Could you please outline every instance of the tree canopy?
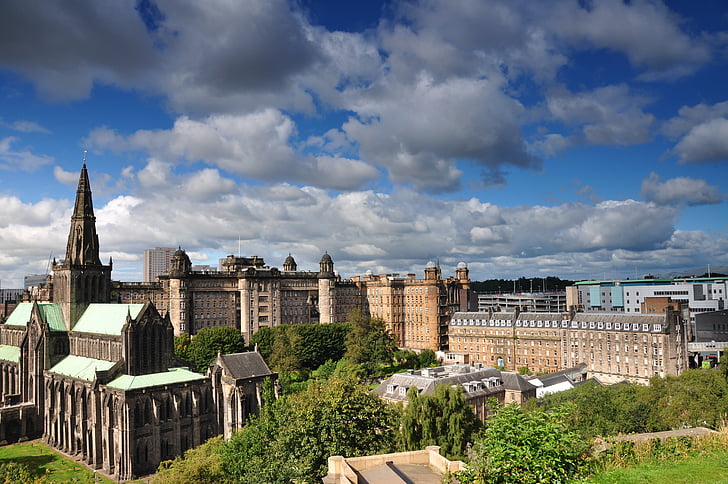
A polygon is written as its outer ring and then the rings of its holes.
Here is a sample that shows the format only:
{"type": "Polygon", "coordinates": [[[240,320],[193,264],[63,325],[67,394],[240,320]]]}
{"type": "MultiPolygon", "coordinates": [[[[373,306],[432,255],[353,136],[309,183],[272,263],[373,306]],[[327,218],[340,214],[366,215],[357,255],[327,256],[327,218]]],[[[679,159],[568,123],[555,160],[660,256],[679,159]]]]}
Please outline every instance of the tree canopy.
{"type": "Polygon", "coordinates": [[[402,412],[399,439],[400,445],[403,450],[420,450],[429,445],[440,445],[443,454],[449,458],[460,459],[465,457],[467,446],[472,443],[474,434],[482,427],[481,422],[473,412],[471,406],[467,404],[461,387],[454,387],[446,385],[438,385],[433,395],[419,395],[417,387],[411,387],[407,395],[407,405],[402,412]]]}
{"type": "Polygon", "coordinates": [[[212,327],[202,329],[194,336],[189,344],[187,352],[188,360],[193,362],[198,371],[204,372],[214,360],[218,353],[227,354],[245,351],[246,347],[244,339],[240,331],[235,328],[229,327],[212,327]]]}
{"type": "Polygon", "coordinates": [[[578,434],[568,430],[566,423],[569,417],[568,408],[561,407],[548,412],[538,411],[525,412],[520,406],[513,404],[503,407],[493,404],[494,412],[488,420],[485,432],[475,442],[469,453],[469,463],[470,471],[463,473],[461,481],[482,484],[519,484],[565,482],[575,474],[583,462],[583,456],[589,447],[589,442],[582,440],[578,434]]]}
{"type": "Polygon", "coordinates": [[[391,451],[397,425],[395,407],[386,404],[355,379],[337,379],[332,377],[328,382],[313,382],[302,392],[284,397],[271,404],[264,405],[259,417],[253,419],[242,429],[233,435],[223,451],[223,460],[228,476],[238,482],[265,482],[270,483],[307,482],[319,482],[327,470],[327,458],[332,455],[358,456],[391,451]]]}
{"type": "Polygon", "coordinates": [[[387,331],[385,322],[379,318],[369,318],[364,316],[359,309],[351,312],[349,318],[351,325],[351,330],[346,336],[346,352],[344,356],[357,363],[364,364],[390,364],[397,348],[396,342],[391,334],[387,331]]]}

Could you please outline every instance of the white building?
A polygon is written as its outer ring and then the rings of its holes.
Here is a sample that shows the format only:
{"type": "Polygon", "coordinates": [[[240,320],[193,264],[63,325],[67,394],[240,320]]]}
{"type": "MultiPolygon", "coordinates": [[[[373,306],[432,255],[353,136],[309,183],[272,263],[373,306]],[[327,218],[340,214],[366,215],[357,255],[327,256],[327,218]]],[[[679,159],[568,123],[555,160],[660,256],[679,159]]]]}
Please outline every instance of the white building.
{"type": "Polygon", "coordinates": [[[642,312],[641,308],[646,298],[659,297],[668,297],[677,302],[687,303],[690,311],[690,320],[694,328],[695,314],[706,312],[719,311],[725,309],[725,300],[728,293],[728,281],[722,276],[722,278],[658,279],[608,281],[589,281],[579,282],[567,289],[567,304],[569,308],[574,307],[587,312],[624,312],[632,314],[638,314],[642,312]]]}

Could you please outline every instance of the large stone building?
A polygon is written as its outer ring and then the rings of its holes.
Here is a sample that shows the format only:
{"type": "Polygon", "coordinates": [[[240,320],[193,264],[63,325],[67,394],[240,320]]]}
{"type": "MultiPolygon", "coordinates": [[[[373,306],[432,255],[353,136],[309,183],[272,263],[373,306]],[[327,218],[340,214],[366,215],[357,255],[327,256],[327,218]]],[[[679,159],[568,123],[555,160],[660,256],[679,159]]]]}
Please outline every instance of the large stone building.
{"type": "Polygon", "coordinates": [[[471,296],[469,272],[465,263],[459,263],[456,269],[455,277],[442,278],[439,265],[431,261],[425,266],[424,279],[417,279],[415,274],[411,273],[403,277],[397,274],[375,275],[369,272],[365,276],[352,278],[353,282],[361,288],[363,296],[363,310],[365,314],[384,320],[390,333],[395,337],[400,347],[418,351],[429,349],[439,351],[448,350],[448,323],[456,312],[470,310],[471,296]]]}
{"type": "MultiPolygon", "coordinates": [[[[226,426],[239,427],[258,406],[248,405],[244,414],[231,413],[227,406],[233,403],[228,396],[254,394],[250,389],[259,383],[253,379],[231,379],[213,388],[212,378],[183,368],[173,353],[173,326],[168,316],[163,316],[151,302],[128,304],[111,303],[111,261],[105,265],[99,259],[99,244],[87,171],[84,164],[80,177],[67,245],[65,260],[54,262],[52,281],[43,289],[52,294],[52,302],[26,302],[19,304],[0,326],[0,443],[42,436],[50,445],[118,479],[126,479],[155,471],[160,461],[171,458],[217,434],[226,426]]],[[[262,360],[256,352],[251,360],[262,360]]]]}
{"type": "Polygon", "coordinates": [[[465,353],[471,363],[480,363],[514,369],[525,367],[535,373],[549,373],[586,364],[588,375],[606,383],[614,383],[627,380],[647,383],[652,376],[676,375],[688,368],[687,333],[688,325],[680,313],[668,306],[662,314],[593,313],[456,313],[450,323],[450,350],[459,354],[465,353]]]}

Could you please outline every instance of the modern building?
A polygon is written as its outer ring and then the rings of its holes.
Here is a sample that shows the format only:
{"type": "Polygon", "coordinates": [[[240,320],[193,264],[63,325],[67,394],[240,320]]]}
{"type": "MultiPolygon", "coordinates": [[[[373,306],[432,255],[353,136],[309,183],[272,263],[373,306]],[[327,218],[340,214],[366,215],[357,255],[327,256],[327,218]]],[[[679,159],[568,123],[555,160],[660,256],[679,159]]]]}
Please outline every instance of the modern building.
{"type": "Polygon", "coordinates": [[[143,282],[146,283],[156,282],[158,276],[169,272],[172,256],[176,250],[175,248],[163,247],[156,247],[158,248],[144,250],[143,261],[143,282]]]}
{"type": "Polygon", "coordinates": [[[724,277],[712,278],[651,279],[635,280],[583,281],[567,288],[567,308],[587,312],[623,312],[631,314],[640,314],[646,298],[669,297],[673,301],[687,304],[690,320],[694,327],[696,314],[727,309],[725,302],[728,291],[728,280],[724,277]]]}
{"type": "Polygon", "coordinates": [[[496,312],[513,312],[517,310],[524,312],[562,312],[566,310],[566,293],[562,291],[554,292],[509,293],[499,293],[477,294],[478,302],[478,311],[485,312],[490,310],[496,312]]]}
{"type": "Polygon", "coordinates": [[[453,316],[450,326],[450,350],[458,354],[467,353],[470,362],[516,370],[526,366],[533,373],[549,373],[586,364],[588,375],[606,383],[614,383],[626,380],[647,383],[652,376],[677,375],[689,367],[688,354],[688,325],[679,312],[668,307],[663,314],[590,313],[458,313],[453,316]]]}

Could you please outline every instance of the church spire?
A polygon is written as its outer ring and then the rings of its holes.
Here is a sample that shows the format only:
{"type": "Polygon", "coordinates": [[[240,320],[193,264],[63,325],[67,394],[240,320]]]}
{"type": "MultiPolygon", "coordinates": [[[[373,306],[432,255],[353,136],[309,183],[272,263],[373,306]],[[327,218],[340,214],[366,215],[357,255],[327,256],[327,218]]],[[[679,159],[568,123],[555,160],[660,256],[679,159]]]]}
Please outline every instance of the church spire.
{"type": "Polygon", "coordinates": [[[66,263],[73,265],[100,265],[98,237],[96,231],[91,190],[84,156],[84,162],[80,176],[77,190],[74,210],[71,220],[71,226],[68,239],[66,253],[66,263]]]}

